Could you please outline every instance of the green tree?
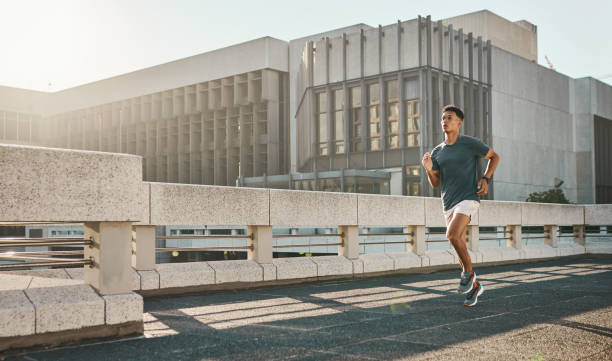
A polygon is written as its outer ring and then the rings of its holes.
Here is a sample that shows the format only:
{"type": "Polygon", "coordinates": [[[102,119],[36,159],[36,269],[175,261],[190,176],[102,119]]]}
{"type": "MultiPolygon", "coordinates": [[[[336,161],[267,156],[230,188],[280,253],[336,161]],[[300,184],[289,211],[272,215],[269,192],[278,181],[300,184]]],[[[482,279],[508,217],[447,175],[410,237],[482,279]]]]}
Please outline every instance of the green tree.
{"type": "Polygon", "coordinates": [[[530,194],[526,200],[528,202],[553,203],[570,204],[569,200],[565,196],[561,189],[552,189],[542,192],[534,192],[530,194]]]}

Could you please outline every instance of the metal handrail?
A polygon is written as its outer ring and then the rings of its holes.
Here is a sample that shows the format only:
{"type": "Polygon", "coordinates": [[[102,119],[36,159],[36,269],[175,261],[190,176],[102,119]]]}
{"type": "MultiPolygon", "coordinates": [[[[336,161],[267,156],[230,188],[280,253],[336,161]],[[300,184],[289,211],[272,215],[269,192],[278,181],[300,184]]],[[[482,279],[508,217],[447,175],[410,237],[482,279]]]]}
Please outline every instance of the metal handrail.
{"type": "Polygon", "coordinates": [[[195,239],[225,239],[229,238],[244,239],[254,239],[254,234],[247,235],[194,235],[172,236],[156,236],[156,240],[166,240],[195,239]]]}
{"type": "Polygon", "coordinates": [[[330,234],[332,233],[328,234],[297,234],[293,235],[289,234],[285,235],[280,235],[278,234],[271,237],[275,238],[297,238],[318,237],[344,237],[344,233],[336,233],[330,234]]]}
{"type": "Polygon", "coordinates": [[[216,250],[239,249],[247,249],[254,250],[254,246],[238,246],[216,247],[192,247],[194,248],[189,247],[185,248],[186,247],[179,248],[181,247],[167,248],[157,248],[154,250],[158,253],[178,251],[180,252],[201,251],[216,250]]]}
{"type": "Polygon", "coordinates": [[[399,241],[381,242],[360,242],[359,245],[371,245],[390,244],[414,244],[414,241],[410,240],[406,241],[399,241]]]}
{"type": "Polygon", "coordinates": [[[408,232],[406,233],[371,233],[361,234],[360,232],[359,236],[414,236],[414,232],[408,232]]]}
{"type": "Polygon", "coordinates": [[[86,260],[64,261],[54,262],[37,262],[14,264],[0,264],[0,271],[5,270],[15,270],[28,269],[34,267],[49,267],[72,266],[91,266],[95,265],[93,259],[88,259],[86,260]]]}
{"type": "Polygon", "coordinates": [[[271,247],[276,248],[284,248],[303,247],[315,247],[334,246],[340,246],[344,245],[343,241],[338,243],[322,244],[308,244],[288,245],[274,245],[271,247]]]}

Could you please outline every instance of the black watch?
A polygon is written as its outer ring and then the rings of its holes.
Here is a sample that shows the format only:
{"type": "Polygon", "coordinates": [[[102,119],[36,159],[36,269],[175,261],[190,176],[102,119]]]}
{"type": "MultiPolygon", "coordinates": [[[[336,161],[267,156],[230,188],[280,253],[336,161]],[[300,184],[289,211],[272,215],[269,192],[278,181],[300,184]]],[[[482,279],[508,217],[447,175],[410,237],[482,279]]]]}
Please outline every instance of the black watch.
{"type": "Polygon", "coordinates": [[[492,177],[488,178],[486,176],[482,176],[481,180],[482,179],[485,179],[487,182],[488,185],[492,177]]]}

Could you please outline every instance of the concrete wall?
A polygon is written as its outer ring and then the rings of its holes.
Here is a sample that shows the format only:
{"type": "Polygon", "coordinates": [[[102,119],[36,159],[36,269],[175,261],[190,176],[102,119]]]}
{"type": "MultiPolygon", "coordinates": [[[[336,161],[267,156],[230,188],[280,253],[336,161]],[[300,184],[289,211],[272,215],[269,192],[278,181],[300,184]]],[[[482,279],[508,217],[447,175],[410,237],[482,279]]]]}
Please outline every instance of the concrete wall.
{"type": "Polygon", "coordinates": [[[555,177],[565,180],[562,188],[569,200],[575,203],[578,199],[576,164],[577,160],[574,148],[574,131],[570,98],[572,79],[562,74],[536,64],[523,58],[498,48],[494,47],[492,54],[492,126],[494,150],[500,154],[502,160],[494,178],[495,190],[495,198],[501,200],[524,201],[531,192],[544,191],[553,188],[555,177]]]}
{"type": "Polygon", "coordinates": [[[119,154],[63,150],[50,148],[0,145],[0,205],[0,222],[49,221],[65,222],[102,221],[140,221],[148,208],[148,198],[142,187],[142,157],[119,154]]]}
{"type": "Polygon", "coordinates": [[[243,43],[201,54],[110,78],[54,93],[53,101],[46,110],[46,114],[54,114],[117,101],[202,82],[266,68],[287,72],[288,68],[287,52],[288,48],[287,42],[269,37],[265,37],[243,43]]]}
{"type": "Polygon", "coordinates": [[[290,103],[290,127],[291,133],[290,137],[291,151],[291,172],[297,172],[296,168],[297,160],[296,156],[297,152],[297,143],[296,120],[295,116],[298,104],[296,98],[299,93],[298,89],[299,80],[298,82],[299,70],[303,63],[302,60],[304,53],[304,47],[308,41],[312,41],[326,37],[336,37],[340,36],[344,33],[349,34],[358,34],[361,29],[368,29],[372,27],[365,24],[356,24],[354,25],[295,39],[289,41],[289,74],[290,91],[289,95],[290,103]]]}
{"type": "MultiPolygon", "coordinates": [[[[571,98],[573,111],[574,151],[576,155],[576,170],[578,190],[578,201],[582,203],[595,203],[596,173],[594,147],[595,142],[594,127],[594,117],[597,116],[608,119],[612,119],[612,87],[593,78],[588,77],[572,80],[571,98]]],[[[612,159],[612,154],[608,154],[603,158],[612,159]]]]}
{"type": "Polygon", "coordinates": [[[493,45],[532,61],[538,61],[537,50],[537,30],[536,26],[524,20],[512,22],[487,10],[483,10],[450,18],[442,20],[445,25],[452,24],[457,28],[463,28],[466,33],[471,32],[476,36],[481,36],[486,40],[491,40],[493,45]]]}

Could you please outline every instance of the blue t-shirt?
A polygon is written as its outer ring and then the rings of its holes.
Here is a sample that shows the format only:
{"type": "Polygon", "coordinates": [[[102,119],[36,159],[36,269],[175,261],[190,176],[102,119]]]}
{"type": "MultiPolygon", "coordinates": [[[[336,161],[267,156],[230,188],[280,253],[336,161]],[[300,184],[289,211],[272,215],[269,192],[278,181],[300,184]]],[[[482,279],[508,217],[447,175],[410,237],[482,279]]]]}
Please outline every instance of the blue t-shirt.
{"type": "Polygon", "coordinates": [[[431,157],[433,164],[432,170],[440,170],[441,188],[441,196],[445,212],[450,209],[463,200],[480,200],[477,194],[477,184],[480,177],[478,173],[478,161],[488,153],[489,147],[480,140],[469,136],[461,135],[454,144],[448,145],[443,142],[434,148],[431,153],[431,157]]]}

